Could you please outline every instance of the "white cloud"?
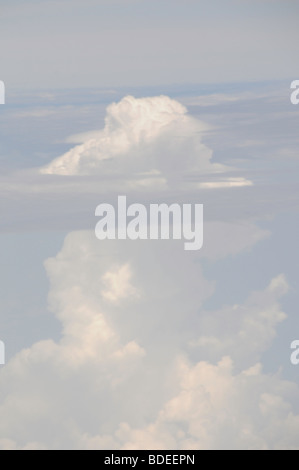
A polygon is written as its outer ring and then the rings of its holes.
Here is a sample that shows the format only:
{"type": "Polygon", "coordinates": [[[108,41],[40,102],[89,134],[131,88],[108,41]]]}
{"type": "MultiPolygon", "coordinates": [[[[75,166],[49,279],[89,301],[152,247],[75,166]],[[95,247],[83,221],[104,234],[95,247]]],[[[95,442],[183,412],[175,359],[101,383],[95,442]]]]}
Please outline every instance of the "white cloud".
{"type": "Polygon", "coordinates": [[[239,178],[227,178],[226,180],[209,182],[199,183],[198,187],[202,189],[216,189],[233,188],[250,186],[254,186],[252,182],[242,177],[237,177],[239,178]]]}
{"type": "MultiPolygon", "coordinates": [[[[131,96],[127,96],[118,103],[114,103],[108,106],[104,129],[98,132],[94,131],[70,138],[74,141],[84,141],[39,171],[44,174],[75,175],[126,175],[129,181],[127,186],[148,186],[154,184],[156,190],[157,184],[164,188],[170,185],[181,183],[185,175],[191,172],[198,172],[210,176],[229,170],[226,166],[212,162],[212,151],[202,143],[202,138],[207,128],[205,124],[187,114],[187,110],[182,104],[165,96],[137,99],[131,96]]],[[[211,188],[218,187],[222,188],[248,186],[250,182],[241,177],[224,179],[220,181],[202,183],[200,187],[211,188]]]]}
{"type": "MultiPolygon", "coordinates": [[[[289,399],[290,395],[295,403],[299,390],[292,384],[281,380],[279,376],[270,377],[263,374],[260,364],[237,375],[233,374],[233,365],[230,357],[225,357],[216,366],[203,362],[193,365],[183,358],[178,361],[177,370],[180,389],[176,396],[167,402],[154,422],[141,429],[132,429],[127,423],[122,423],[115,435],[114,445],[123,449],[162,449],[201,450],[242,449],[246,450],[291,449],[298,449],[299,416],[293,413],[289,399]]],[[[96,445],[98,440],[94,439],[86,444],[96,445]]]]}
{"type": "MultiPolygon", "coordinates": [[[[79,232],[68,235],[60,253],[45,263],[50,282],[49,306],[62,325],[61,341],[42,341],[19,353],[0,372],[0,448],[76,448],[151,448],[261,448],[290,448],[298,446],[295,437],[299,430],[299,418],[292,409],[299,392],[294,384],[283,381],[278,375],[270,376],[263,373],[259,362],[263,351],[271,345],[277,325],[286,317],[279,304],[279,298],[287,292],[287,283],[283,276],[275,277],[264,291],[251,294],[245,304],[225,308],[218,312],[203,312],[203,303],[214,291],[213,284],[204,279],[198,258],[185,253],[178,242],[155,243],[123,241],[99,242],[91,232],[79,232]],[[202,353],[197,361],[188,356],[191,341],[213,336],[217,348],[212,358],[210,344],[201,344],[202,353]]],[[[245,242],[235,245],[235,254],[252,244],[251,236],[245,237],[245,242]]],[[[212,244],[221,239],[220,229],[212,244]]],[[[224,246],[218,255],[225,256],[224,246]]],[[[233,244],[225,253],[232,252],[233,244]]]]}
{"type": "Polygon", "coordinates": [[[132,287],[130,283],[131,275],[130,265],[126,264],[106,273],[102,278],[105,285],[105,289],[101,293],[104,299],[108,301],[113,303],[117,303],[130,295],[134,295],[138,296],[137,290],[132,287]]]}
{"type": "Polygon", "coordinates": [[[282,275],[273,279],[268,287],[265,291],[252,293],[249,298],[244,304],[224,307],[218,311],[203,312],[200,318],[199,325],[200,336],[198,340],[194,341],[192,345],[195,349],[198,348],[202,356],[212,361],[219,360],[224,356],[228,355],[234,360],[234,364],[243,369],[250,366],[254,362],[259,360],[261,353],[269,349],[273,340],[276,336],[276,329],[279,324],[286,319],[286,314],[281,310],[279,299],[288,292],[288,285],[284,276],[282,275]]]}
{"type": "Polygon", "coordinates": [[[186,105],[201,106],[205,107],[206,106],[217,106],[223,104],[229,103],[236,102],[242,99],[242,95],[232,95],[220,93],[218,94],[214,93],[216,94],[205,95],[193,97],[188,97],[183,99],[183,100],[186,105]]]}

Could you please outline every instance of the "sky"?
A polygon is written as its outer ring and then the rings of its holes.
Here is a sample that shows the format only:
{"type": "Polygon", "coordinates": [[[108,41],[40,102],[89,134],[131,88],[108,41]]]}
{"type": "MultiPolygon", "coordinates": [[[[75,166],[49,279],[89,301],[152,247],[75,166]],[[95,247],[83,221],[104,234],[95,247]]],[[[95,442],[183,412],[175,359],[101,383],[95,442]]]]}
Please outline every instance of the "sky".
{"type": "Polygon", "coordinates": [[[26,89],[95,87],[142,86],[199,83],[212,83],[282,79],[296,76],[298,35],[297,31],[298,3],[292,0],[214,0],[209,2],[200,0],[152,0],[94,0],[32,1],[4,0],[1,5],[0,59],[2,76],[8,87],[26,89]]]}
{"type": "Polygon", "coordinates": [[[5,342],[6,364],[0,367],[0,450],[46,449],[123,450],[299,449],[298,367],[291,363],[291,343],[299,338],[298,303],[298,182],[299,106],[291,104],[291,82],[299,78],[295,57],[298,53],[297,3],[293,1],[256,0],[199,1],[77,0],[57,2],[9,0],[0,6],[0,78],[6,86],[6,103],[0,106],[0,341],[5,342]],[[182,240],[97,240],[95,209],[101,202],[116,205],[118,195],[126,195],[129,203],[204,204],[204,244],[200,251],[186,252],[182,240]]]}

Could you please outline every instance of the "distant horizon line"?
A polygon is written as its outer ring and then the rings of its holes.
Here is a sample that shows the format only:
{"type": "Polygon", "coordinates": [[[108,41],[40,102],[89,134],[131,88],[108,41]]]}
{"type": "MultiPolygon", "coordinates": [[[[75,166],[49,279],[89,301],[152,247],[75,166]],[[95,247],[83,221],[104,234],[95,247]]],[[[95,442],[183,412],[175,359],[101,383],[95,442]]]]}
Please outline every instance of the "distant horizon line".
{"type": "MultiPolygon", "coordinates": [[[[26,86],[22,88],[19,86],[9,86],[9,80],[5,80],[6,90],[15,93],[31,92],[34,93],[53,91],[68,92],[78,90],[85,90],[90,91],[94,90],[106,92],[110,92],[111,94],[123,91],[130,92],[130,90],[151,90],[156,91],[161,89],[160,93],[163,94],[163,88],[167,87],[169,91],[175,92],[176,90],[181,92],[184,89],[192,87],[199,88],[197,87],[206,88],[206,91],[210,91],[218,86],[226,87],[232,85],[241,85],[245,89],[249,86],[256,86],[277,85],[292,82],[294,79],[299,77],[290,76],[282,79],[255,79],[244,81],[240,80],[224,81],[199,82],[165,83],[154,85],[132,85],[114,85],[116,86],[103,85],[95,86],[97,85],[68,86],[70,87],[62,86],[60,87],[47,85],[40,87],[26,86]]],[[[222,91],[218,89],[218,93],[222,91]]]]}

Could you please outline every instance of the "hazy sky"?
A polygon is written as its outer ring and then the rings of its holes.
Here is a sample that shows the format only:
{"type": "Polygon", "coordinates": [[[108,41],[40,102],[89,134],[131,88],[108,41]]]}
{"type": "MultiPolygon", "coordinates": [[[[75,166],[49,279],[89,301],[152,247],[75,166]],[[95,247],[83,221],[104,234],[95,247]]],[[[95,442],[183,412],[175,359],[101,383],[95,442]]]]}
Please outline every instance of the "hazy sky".
{"type": "Polygon", "coordinates": [[[95,86],[156,85],[176,83],[193,83],[292,78],[297,72],[298,24],[299,3],[291,0],[212,0],[208,2],[199,0],[95,0],[31,1],[11,0],[1,2],[0,57],[2,80],[6,81],[7,87],[30,88],[61,88],[95,86]]]}

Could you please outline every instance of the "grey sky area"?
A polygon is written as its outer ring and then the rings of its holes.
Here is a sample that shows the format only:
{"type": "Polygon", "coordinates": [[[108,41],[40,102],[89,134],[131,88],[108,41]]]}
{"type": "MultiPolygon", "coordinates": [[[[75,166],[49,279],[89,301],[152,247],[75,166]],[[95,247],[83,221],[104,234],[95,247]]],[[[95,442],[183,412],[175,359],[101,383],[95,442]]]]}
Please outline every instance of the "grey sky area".
{"type": "Polygon", "coordinates": [[[1,45],[0,58],[2,77],[9,87],[42,89],[47,88],[69,88],[87,86],[103,86],[110,87],[132,85],[136,86],[187,83],[231,81],[289,78],[297,73],[296,61],[298,44],[297,20],[299,4],[292,0],[216,0],[207,1],[189,0],[152,0],[110,0],[16,1],[12,0],[1,3],[1,45]]]}
{"type": "Polygon", "coordinates": [[[12,0],[0,6],[0,79],[6,84],[6,104],[0,106],[0,340],[5,343],[6,364],[0,367],[0,449],[123,449],[189,449],[298,449],[299,421],[299,365],[291,364],[291,343],[299,337],[298,303],[299,167],[298,143],[299,106],[291,104],[291,82],[298,78],[298,2],[285,0],[169,1],[107,0],[23,1],[12,0]],[[200,251],[184,251],[184,240],[97,240],[95,209],[101,203],[117,204],[118,195],[126,195],[128,204],[204,204],[204,245],[200,251]]]}

